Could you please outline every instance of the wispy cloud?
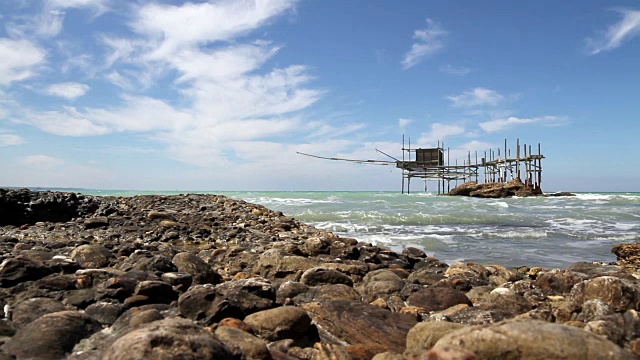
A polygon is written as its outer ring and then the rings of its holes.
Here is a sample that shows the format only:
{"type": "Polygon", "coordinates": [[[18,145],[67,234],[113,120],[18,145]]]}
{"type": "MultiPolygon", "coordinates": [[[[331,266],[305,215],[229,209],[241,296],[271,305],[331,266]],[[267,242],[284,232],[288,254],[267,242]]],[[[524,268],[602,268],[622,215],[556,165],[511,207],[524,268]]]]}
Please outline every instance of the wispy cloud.
{"type": "Polygon", "coordinates": [[[497,91],[485,88],[479,87],[464,92],[459,95],[446,96],[452,102],[452,106],[457,107],[464,107],[466,108],[482,106],[495,106],[504,100],[504,96],[498,93],[497,91]]]}
{"type": "Polygon", "coordinates": [[[60,166],[64,164],[64,161],[54,157],[46,155],[39,154],[33,155],[26,156],[21,159],[22,163],[29,166],[38,168],[43,169],[52,169],[60,166]]]}
{"type": "Polygon", "coordinates": [[[640,35],[640,10],[624,9],[616,10],[622,15],[622,19],[618,22],[610,26],[597,37],[595,38],[588,38],[586,39],[588,51],[592,55],[594,55],[604,51],[609,51],[617,48],[631,39],[640,35]]]}
{"type": "Polygon", "coordinates": [[[520,125],[537,123],[546,126],[559,126],[565,123],[568,119],[564,116],[541,116],[543,117],[525,118],[511,117],[493,120],[479,124],[480,128],[489,133],[506,130],[512,127],[520,125]]]}
{"type": "Polygon", "coordinates": [[[24,139],[20,136],[15,134],[8,133],[4,133],[0,132],[0,146],[4,146],[17,145],[24,143],[24,139]]]}
{"type": "Polygon", "coordinates": [[[412,68],[426,57],[431,56],[435,54],[444,48],[444,38],[449,34],[431,19],[427,19],[427,28],[415,30],[413,37],[416,41],[412,46],[409,52],[405,56],[401,63],[404,69],[412,68]]]}
{"type": "Polygon", "coordinates": [[[66,83],[61,83],[53,84],[49,86],[45,89],[45,93],[49,95],[54,96],[60,97],[68,99],[74,99],[83,96],[90,88],[88,85],[74,82],[68,82],[66,83]]]}
{"type": "Polygon", "coordinates": [[[462,134],[465,132],[465,128],[462,126],[453,124],[433,123],[431,126],[431,130],[427,132],[421,134],[418,143],[425,146],[435,146],[438,141],[442,142],[448,137],[462,134]]]}
{"type": "Polygon", "coordinates": [[[439,71],[448,74],[458,76],[463,76],[469,74],[471,71],[471,69],[466,67],[456,67],[449,64],[447,64],[447,65],[439,67],[439,71]]]}
{"type": "Polygon", "coordinates": [[[45,62],[46,51],[28,40],[15,40],[7,38],[0,38],[0,54],[2,54],[2,60],[0,60],[0,86],[12,84],[12,82],[24,80],[35,75],[37,71],[37,67],[45,62]]]}
{"type": "Polygon", "coordinates": [[[406,129],[406,127],[412,123],[413,123],[413,120],[411,119],[401,118],[398,120],[398,124],[402,132],[404,133],[406,129]]]}

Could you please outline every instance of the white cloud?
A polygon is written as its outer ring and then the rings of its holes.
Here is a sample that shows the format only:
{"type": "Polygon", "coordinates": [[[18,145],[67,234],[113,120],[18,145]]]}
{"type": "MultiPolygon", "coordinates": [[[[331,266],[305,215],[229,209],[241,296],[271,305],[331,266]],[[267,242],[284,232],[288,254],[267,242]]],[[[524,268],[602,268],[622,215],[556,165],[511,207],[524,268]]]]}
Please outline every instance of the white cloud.
{"type": "Polygon", "coordinates": [[[270,19],[295,6],[296,0],[223,0],[213,3],[187,3],[181,6],[154,4],[148,4],[140,7],[133,25],[134,30],[159,43],[149,55],[150,59],[162,59],[181,50],[208,43],[231,40],[263,25],[270,19]]]}
{"type": "Polygon", "coordinates": [[[64,164],[64,161],[54,157],[46,155],[39,154],[35,155],[31,155],[21,158],[22,163],[29,166],[40,169],[53,169],[58,167],[64,164]]]}
{"type": "Polygon", "coordinates": [[[24,143],[24,139],[20,136],[15,134],[4,133],[0,133],[0,146],[4,146],[17,145],[24,143]]]}
{"type": "Polygon", "coordinates": [[[402,61],[403,68],[407,69],[412,67],[419,63],[423,58],[434,55],[444,47],[444,37],[447,37],[448,32],[444,30],[438,25],[430,19],[427,19],[428,28],[424,29],[415,30],[413,37],[416,41],[412,46],[410,51],[407,53],[402,61]]]}
{"type": "Polygon", "coordinates": [[[49,86],[45,89],[45,93],[53,96],[62,97],[68,99],[74,99],[83,96],[90,88],[88,85],[74,82],[69,82],[65,83],[61,83],[53,84],[49,86]]]}
{"type": "Polygon", "coordinates": [[[452,75],[459,76],[463,76],[469,74],[472,70],[466,67],[455,67],[449,64],[447,64],[447,65],[439,67],[439,71],[445,73],[452,75]]]}
{"type": "Polygon", "coordinates": [[[511,117],[500,119],[496,119],[491,121],[480,123],[479,126],[485,131],[490,133],[505,130],[514,126],[525,124],[539,123],[545,126],[558,126],[564,124],[567,120],[567,118],[563,116],[543,116],[541,117],[529,118],[525,118],[511,117]]]}
{"type": "Polygon", "coordinates": [[[438,123],[434,123],[431,127],[431,131],[422,133],[417,142],[422,146],[435,146],[439,140],[441,143],[446,138],[452,136],[463,134],[465,130],[464,127],[457,125],[453,125],[438,123]]]}
{"type": "Polygon", "coordinates": [[[452,106],[457,107],[466,107],[489,106],[497,106],[505,97],[494,90],[478,87],[462,93],[463,94],[452,96],[446,96],[452,102],[452,106]]]}
{"type": "Polygon", "coordinates": [[[35,75],[37,67],[45,62],[46,52],[38,46],[27,40],[14,40],[6,38],[0,38],[0,54],[2,54],[2,60],[0,60],[0,86],[7,85],[17,81],[22,81],[35,75]]]}
{"type": "Polygon", "coordinates": [[[594,55],[604,51],[609,51],[617,48],[627,41],[640,35],[640,10],[623,9],[617,11],[622,14],[622,19],[618,22],[612,25],[597,38],[587,38],[587,44],[591,55],[594,55]]]}
{"type": "Polygon", "coordinates": [[[398,125],[403,133],[406,129],[406,127],[412,123],[413,123],[413,121],[412,119],[400,118],[398,121],[398,125]]]}
{"type": "Polygon", "coordinates": [[[75,8],[79,9],[86,8],[91,10],[96,14],[93,16],[98,16],[108,11],[111,0],[46,0],[45,4],[45,8],[56,9],[62,9],[75,8]]]}

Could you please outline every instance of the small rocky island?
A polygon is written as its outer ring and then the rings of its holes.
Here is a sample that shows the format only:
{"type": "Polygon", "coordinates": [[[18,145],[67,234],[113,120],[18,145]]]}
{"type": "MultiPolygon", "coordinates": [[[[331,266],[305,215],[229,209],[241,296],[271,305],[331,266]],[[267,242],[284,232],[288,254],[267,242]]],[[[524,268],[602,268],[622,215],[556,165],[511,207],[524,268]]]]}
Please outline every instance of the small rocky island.
{"type": "Polygon", "coordinates": [[[638,246],[624,244],[615,248],[620,264],[578,263],[565,269],[516,268],[470,263],[446,264],[410,246],[400,253],[320,230],[262,206],[217,195],[94,197],[70,193],[0,189],[0,359],[27,359],[346,359],[635,359],[640,353],[640,285],[638,281],[638,246]]]}
{"type": "Polygon", "coordinates": [[[465,182],[451,190],[448,195],[453,196],[465,196],[483,198],[507,198],[512,197],[549,196],[575,196],[575,194],[567,192],[563,192],[548,194],[543,194],[539,188],[535,189],[525,184],[519,179],[514,179],[507,182],[498,182],[478,183],[474,181],[465,182]]]}

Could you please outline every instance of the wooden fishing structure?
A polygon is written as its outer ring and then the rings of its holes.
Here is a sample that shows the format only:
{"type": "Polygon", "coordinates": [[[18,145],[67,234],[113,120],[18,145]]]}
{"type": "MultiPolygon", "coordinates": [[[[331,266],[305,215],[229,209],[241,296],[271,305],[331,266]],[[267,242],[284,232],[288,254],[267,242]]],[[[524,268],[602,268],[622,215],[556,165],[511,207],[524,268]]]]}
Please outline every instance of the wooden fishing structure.
{"type": "Polygon", "coordinates": [[[541,193],[542,171],[542,161],[541,144],[537,143],[537,154],[533,154],[533,146],[524,144],[521,146],[518,138],[514,153],[507,147],[507,140],[504,141],[504,148],[491,149],[484,152],[479,159],[477,150],[473,155],[468,151],[465,159],[460,163],[457,157],[452,164],[450,147],[445,148],[444,143],[439,141],[436,148],[411,148],[410,138],[406,148],[403,135],[402,148],[402,159],[397,159],[377,149],[376,151],[394,160],[361,160],[319,156],[298,152],[298,154],[328,160],[333,160],[375,165],[394,165],[402,171],[402,193],[410,193],[411,179],[420,179],[424,181],[424,191],[427,192],[427,181],[435,181],[437,185],[437,194],[444,194],[450,191],[452,182],[457,186],[459,182],[474,181],[488,183],[505,183],[511,180],[519,179],[534,192],[541,193]]]}

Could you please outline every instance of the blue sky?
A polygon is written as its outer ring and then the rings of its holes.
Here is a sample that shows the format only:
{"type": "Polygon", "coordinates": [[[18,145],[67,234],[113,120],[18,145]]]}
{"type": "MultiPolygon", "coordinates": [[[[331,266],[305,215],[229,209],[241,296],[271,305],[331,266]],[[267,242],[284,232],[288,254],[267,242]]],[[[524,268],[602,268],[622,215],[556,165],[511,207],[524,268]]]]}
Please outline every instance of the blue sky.
{"type": "Polygon", "coordinates": [[[0,186],[80,187],[104,189],[197,190],[400,190],[400,172],[394,168],[325,161],[296,155],[296,150],[317,155],[365,159],[385,159],[375,148],[399,158],[403,132],[414,146],[434,147],[439,139],[451,148],[452,159],[466,157],[466,153],[500,147],[505,139],[541,145],[545,157],[543,191],[640,191],[640,170],[637,147],[640,131],[640,6],[637,1],[515,1],[269,0],[154,1],[80,0],[13,0],[0,3],[0,186]]]}

